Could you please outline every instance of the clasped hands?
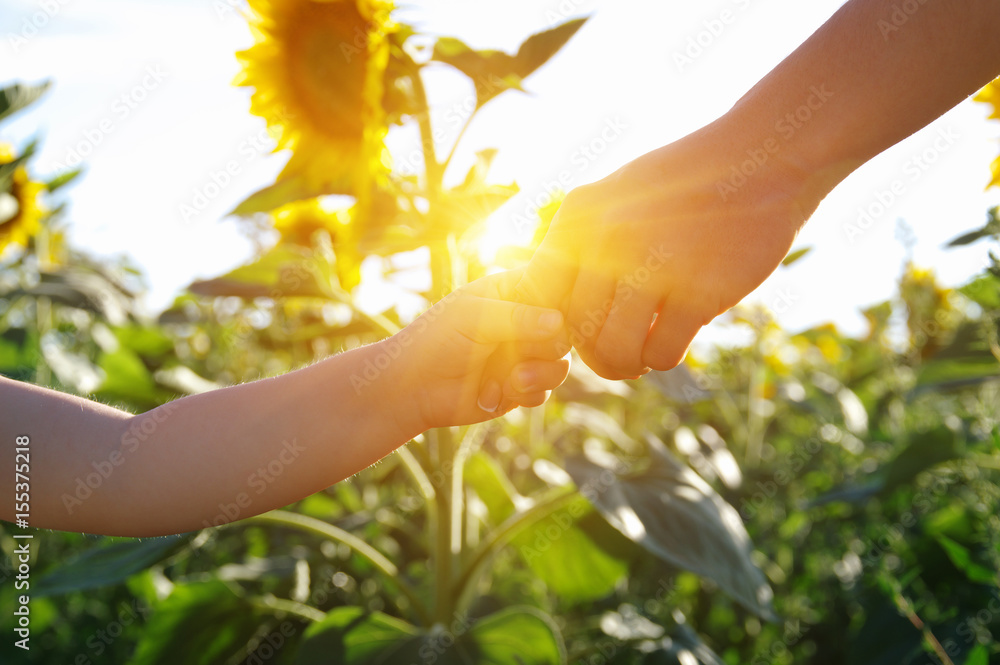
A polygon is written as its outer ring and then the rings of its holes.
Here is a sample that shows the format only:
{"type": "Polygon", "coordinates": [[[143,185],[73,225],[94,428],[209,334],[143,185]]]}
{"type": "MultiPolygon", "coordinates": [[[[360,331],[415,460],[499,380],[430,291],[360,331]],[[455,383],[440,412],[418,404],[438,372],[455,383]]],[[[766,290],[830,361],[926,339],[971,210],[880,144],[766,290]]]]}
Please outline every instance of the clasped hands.
{"type": "Polygon", "coordinates": [[[459,404],[474,404],[476,413],[464,413],[458,420],[473,422],[499,416],[518,406],[538,406],[569,374],[569,350],[575,347],[584,363],[607,380],[637,378],[652,369],[667,370],[681,363],[696,332],[718,315],[732,307],[763,282],[788,253],[797,232],[817,203],[799,200],[806,179],[790,165],[776,159],[737,187],[722,187],[739,151],[730,137],[734,134],[710,125],[680,140],[640,157],[603,180],[575,189],[567,196],[528,266],[522,271],[488,277],[464,288],[508,304],[487,315],[485,308],[475,329],[491,343],[477,350],[475,362],[456,363],[455,356],[448,358],[449,379],[461,383],[461,399],[451,392],[451,404],[429,398],[423,408],[428,426],[456,423],[452,410],[459,404]],[[550,330],[511,324],[504,319],[555,322],[550,330]]]}

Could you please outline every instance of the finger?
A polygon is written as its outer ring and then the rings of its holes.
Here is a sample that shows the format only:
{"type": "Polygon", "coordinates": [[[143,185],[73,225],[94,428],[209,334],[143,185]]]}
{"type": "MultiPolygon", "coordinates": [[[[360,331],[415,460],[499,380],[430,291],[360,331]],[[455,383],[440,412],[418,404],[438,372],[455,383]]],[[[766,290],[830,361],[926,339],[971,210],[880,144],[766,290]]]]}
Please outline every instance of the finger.
{"type": "Polygon", "coordinates": [[[564,329],[551,338],[543,341],[522,341],[514,343],[518,357],[548,360],[557,360],[566,356],[570,352],[572,347],[568,331],[564,329]]]}
{"type": "Polygon", "coordinates": [[[482,277],[462,287],[459,292],[464,294],[499,300],[518,300],[515,296],[515,288],[522,276],[523,270],[519,268],[496,273],[482,277]]]}
{"type": "Polygon", "coordinates": [[[500,405],[503,395],[503,388],[497,380],[491,377],[487,376],[480,389],[478,397],[477,404],[481,410],[487,413],[492,413],[496,412],[500,405]]]}
{"type": "Polygon", "coordinates": [[[622,375],[633,376],[644,373],[648,369],[643,360],[643,349],[656,313],[660,306],[661,300],[658,294],[648,291],[642,291],[624,282],[620,282],[617,289],[614,303],[603,326],[594,348],[594,353],[604,366],[612,368],[622,375]]]}
{"type": "Polygon", "coordinates": [[[621,380],[638,378],[639,374],[629,374],[600,360],[592,348],[585,348],[577,347],[577,351],[581,359],[594,373],[603,378],[611,380],[621,380]]]}
{"type": "Polygon", "coordinates": [[[574,239],[561,229],[568,225],[565,220],[571,215],[570,210],[572,204],[564,203],[553,219],[546,234],[520,278],[516,286],[516,298],[522,302],[551,307],[558,307],[571,291],[578,272],[578,246],[574,239]]]}
{"type": "Polygon", "coordinates": [[[516,365],[510,373],[509,383],[510,393],[505,392],[505,398],[517,401],[520,395],[554,389],[564,382],[569,372],[570,364],[568,360],[547,361],[529,360],[516,365]]]}
{"type": "Polygon", "coordinates": [[[456,324],[456,329],[467,337],[481,343],[498,343],[510,341],[543,341],[551,338],[563,327],[564,319],[560,311],[513,302],[470,296],[464,304],[464,310],[456,324]]]}
{"type": "Polygon", "coordinates": [[[580,273],[574,286],[567,314],[567,323],[569,327],[572,344],[579,349],[587,349],[592,351],[614,299],[615,281],[588,270],[580,273]]]}
{"type": "Polygon", "coordinates": [[[529,408],[540,406],[546,402],[550,395],[550,391],[543,391],[539,392],[519,395],[517,399],[513,402],[518,406],[529,408]]]}
{"type": "Polygon", "coordinates": [[[703,304],[693,305],[694,304],[673,302],[669,298],[653,324],[643,348],[642,361],[649,367],[663,371],[674,368],[682,362],[693,339],[702,327],[713,318],[704,314],[705,309],[703,304]]]}
{"type": "MultiPolygon", "coordinates": [[[[499,415],[504,412],[505,400],[505,385],[512,370],[521,359],[513,344],[503,343],[498,346],[489,357],[484,365],[479,393],[479,406],[485,411],[499,415]]],[[[513,407],[507,406],[507,410],[513,407]]]]}

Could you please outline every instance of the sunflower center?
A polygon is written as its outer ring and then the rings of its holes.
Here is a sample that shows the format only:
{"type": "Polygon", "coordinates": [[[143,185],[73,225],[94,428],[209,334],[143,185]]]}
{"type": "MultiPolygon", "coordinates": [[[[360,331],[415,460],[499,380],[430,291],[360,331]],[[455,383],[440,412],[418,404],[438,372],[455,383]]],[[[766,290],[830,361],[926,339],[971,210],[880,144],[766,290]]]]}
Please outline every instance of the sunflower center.
{"type": "Polygon", "coordinates": [[[364,125],[363,112],[364,86],[368,56],[367,41],[371,26],[358,11],[355,2],[307,2],[300,5],[299,16],[287,23],[290,32],[288,41],[289,69],[299,108],[307,113],[309,122],[315,130],[332,138],[357,140],[362,134],[364,125]]]}

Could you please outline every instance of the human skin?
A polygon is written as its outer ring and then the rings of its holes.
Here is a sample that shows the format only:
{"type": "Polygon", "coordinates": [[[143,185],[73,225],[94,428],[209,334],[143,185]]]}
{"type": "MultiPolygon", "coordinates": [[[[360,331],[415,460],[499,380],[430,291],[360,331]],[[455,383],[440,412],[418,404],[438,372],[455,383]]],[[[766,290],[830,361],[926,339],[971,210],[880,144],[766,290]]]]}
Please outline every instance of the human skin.
{"type": "Polygon", "coordinates": [[[775,270],[789,250],[797,234],[825,196],[857,167],[940,116],[1000,73],[1000,2],[993,0],[850,0],[823,26],[740,99],[729,112],[694,133],[636,159],[603,180],[576,189],[567,196],[517,287],[520,299],[566,310],[571,341],[586,364],[608,379],[634,378],[652,369],[668,370],[681,362],[695,334],[712,319],[737,304],[775,270]]]}
{"type": "Polygon", "coordinates": [[[507,273],[478,280],[442,300],[395,336],[282,375],[175,400],[138,416],[86,399],[0,377],[0,497],[0,518],[14,521],[16,448],[28,436],[30,526],[120,536],[152,536],[186,532],[218,524],[221,511],[230,519],[240,519],[294,502],[356,473],[428,429],[481,422],[518,406],[537,406],[567,377],[567,359],[526,359],[514,365],[504,384],[514,387],[515,399],[499,409],[500,391],[485,400],[477,397],[486,361],[502,343],[549,340],[563,328],[562,313],[510,301],[518,274],[507,273]]]}

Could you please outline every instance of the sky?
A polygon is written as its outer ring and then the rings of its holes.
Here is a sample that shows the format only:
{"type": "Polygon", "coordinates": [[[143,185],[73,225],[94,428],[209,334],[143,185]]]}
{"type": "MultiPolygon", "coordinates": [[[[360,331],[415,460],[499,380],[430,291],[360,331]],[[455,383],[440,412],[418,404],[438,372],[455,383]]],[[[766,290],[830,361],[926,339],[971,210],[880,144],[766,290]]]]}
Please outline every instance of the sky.
{"type": "MultiPolygon", "coordinates": [[[[224,215],[248,194],[272,182],[287,158],[274,154],[262,120],[249,114],[249,91],[230,85],[239,68],[233,53],[252,44],[240,0],[4,0],[0,16],[0,82],[54,80],[44,100],[3,127],[0,138],[21,145],[36,134],[43,140],[34,175],[44,178],[82,160],[87,174],[68,191],[71,241],[100,256],[128,255],[149,277],[145,308],[156,313],[193,279],[214,277],[246,261],[255,252],[236,219],[224,215]],[[201,194],[209,204],[195,216],[181,214],[201,194]]],[[[591,19],[561,53],[525,82],[528,93],[508,92],[481,111],[460,146],[452,177],[465,172],[479,149],[499,147],[493,173],[496,182],[517,181],[522,191],[491,219],[496,236],[519,238],[515,221],[567,169],[570,188],[598,180],[638,156],[681,137],[723,114],[738,98],[836,11],[838,0],[711,0],[695,3],[666,0],[418,0],[400,9],[397,16],[433,36],[456,36],[474,47],[513,50],[530,34],[570,18],[590,14],[591,19]]],[[[850,176],[825,200],[796,243],[815,249],[792,267],[780,269],[746,300],[769,305],[780,323],[794,331],[830,320],[854,335],[865,332],[859,309],[892,296],[906,259],[934,269],[945,284],[960,285],[986,264],[988,246],[943,250],[946,241],[983,223],[988,207],[1000,204],[1000,190],[985,191],[990,162],[1000,153],[1000,123],[986,120],[987,106],[966,101],[921,131],[875,158],[850,176]]],[[[436,126],[446,129],[440,150],[450,149],[471,92],[460,76],[443,65],[426,70],[436,126]]],[[[414,137],[403,130],[389,137],[394,154],[405,155],[414,137]]],[[[712,326],[699,339],[721,334],[712,326]]]]}

